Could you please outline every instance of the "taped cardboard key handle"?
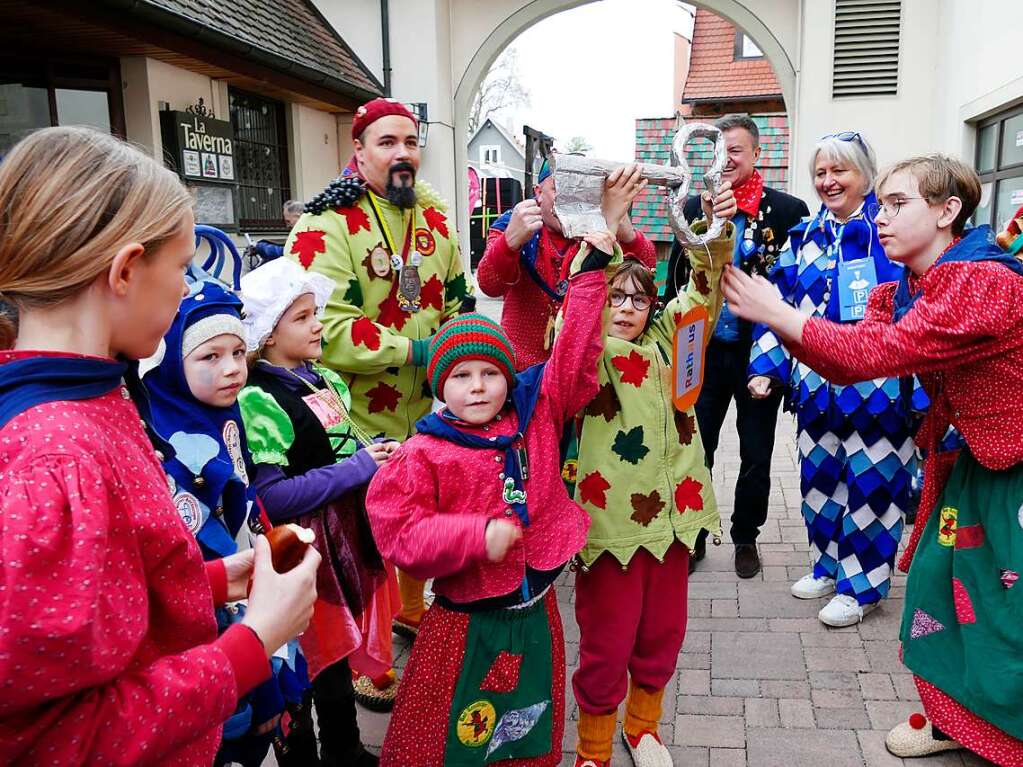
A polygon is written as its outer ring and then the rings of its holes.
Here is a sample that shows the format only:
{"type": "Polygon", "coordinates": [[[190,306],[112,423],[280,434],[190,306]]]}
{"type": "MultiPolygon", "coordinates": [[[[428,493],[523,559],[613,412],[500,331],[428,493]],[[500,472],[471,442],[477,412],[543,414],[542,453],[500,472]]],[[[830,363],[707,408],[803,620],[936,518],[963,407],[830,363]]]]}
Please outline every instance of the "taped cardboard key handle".
{"type": "Polygon", "coordinates": [[[676,409],[683,412],[694,406],[702,388],[705,369],[705,359],[710,319],[706,306],[698,305],[689,310],[678,322],[673,342],[673,374],[672,389],[673,403],[676,409]]]}

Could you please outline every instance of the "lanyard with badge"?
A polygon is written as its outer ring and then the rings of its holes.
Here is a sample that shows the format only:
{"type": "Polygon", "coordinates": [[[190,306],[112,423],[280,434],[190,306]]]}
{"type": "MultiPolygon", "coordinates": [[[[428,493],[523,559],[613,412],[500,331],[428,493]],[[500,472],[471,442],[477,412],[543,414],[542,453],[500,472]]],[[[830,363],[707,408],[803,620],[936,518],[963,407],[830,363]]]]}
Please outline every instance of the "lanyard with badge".
{"type": "Polygon", "coordinates": [[[840,321],[845,322],[863,320],[870,292],[877,284],[876,268],[871,252],[873,237],[868,237],[867,256],[846,261],[842,254],[841,241],[847,224],[840,225],[833,230],[834,242],[833,248],[836,254],[838,291],[840,303],[840,321]]]}
{"type": "MultiPolygon", "coordinates": [[[[408,312],[418,312],[420,308],[422,283],[418,268],[422,263],[422,255],[416,250],[411,249],[415,215],[414,208],[407,226],[402,250],[400,256],[394,241],[372,193],[367,195],[376,220],[389,249],[389,266],[398,276],[397,300],[401,310],[408,312]]],[[[382,277],[388,272],[386,255],[378,246],[370,256],[371,267],[377,275],[382,277]]]]}

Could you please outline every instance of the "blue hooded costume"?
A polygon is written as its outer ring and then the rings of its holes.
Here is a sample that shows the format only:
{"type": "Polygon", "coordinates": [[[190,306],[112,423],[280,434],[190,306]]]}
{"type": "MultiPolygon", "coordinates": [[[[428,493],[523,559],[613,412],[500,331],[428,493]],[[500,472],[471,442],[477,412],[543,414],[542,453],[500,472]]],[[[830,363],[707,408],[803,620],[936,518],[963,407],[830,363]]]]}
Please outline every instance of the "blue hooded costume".
{"type": "MultiPolygon", "coordinates": [[[[269,526],[261,513],[254,489],[248,482],[252,467],[239,406],[215,407],[196,400],[185,377],[182,349],[188,329],[205,320],[213,338],[218,327],[240,327],[242,302],[222,284],[194,267],[185,278],[190,288],[155,357],[139,363],[139,379],[130,388],[166,472],[177,510],[198,541],[205,561],[235,554],[244,525],[257,535],[269,526]]],[[[260,766],[277,732],[255,735],[249,731],[284,711],[286,703],[299,704],[309,684],[305,662],[295,643],[289,644],[287,658],[272,657],[273,676],[240,701],[236,712],[224,725],[224,739],[216,763],[238,762],[248,767],[260,766]]],[[[217,607],[216,614],[221,632],[244,617],[244,605],[217,607]]]]}

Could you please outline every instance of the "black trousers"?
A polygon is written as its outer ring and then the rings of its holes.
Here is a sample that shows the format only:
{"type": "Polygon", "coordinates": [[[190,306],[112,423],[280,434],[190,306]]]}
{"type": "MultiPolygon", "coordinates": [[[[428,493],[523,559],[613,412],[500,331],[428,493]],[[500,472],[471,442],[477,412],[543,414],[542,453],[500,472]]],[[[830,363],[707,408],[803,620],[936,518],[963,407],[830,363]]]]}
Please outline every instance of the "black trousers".
{"type": "Polygon", "coordinates": [[[339,766],[352,764],[363,750],[359,729],[350,666],[346,658],[321,671],[312,682],[312,698],[315,705],[319,727],[320,743],[324,765],[339,766]]]}
{"type": "Polygon", "coordinates": [[[770,486],[770,472],[778,410],[782,397],[781,391],[773,391],[767,399],[755,400],[748,392],[748,368],[751,343],[741,341],[726,343],[712,338],[707,350],[704,383],[695,409],[709,468],[713,468],[722,426],[732,399],[736,401],[738,434],[740,447],[740,467],[735,489],[735,500],[730,532],[733,544],[754,544],[767,517],[770,486]]]}

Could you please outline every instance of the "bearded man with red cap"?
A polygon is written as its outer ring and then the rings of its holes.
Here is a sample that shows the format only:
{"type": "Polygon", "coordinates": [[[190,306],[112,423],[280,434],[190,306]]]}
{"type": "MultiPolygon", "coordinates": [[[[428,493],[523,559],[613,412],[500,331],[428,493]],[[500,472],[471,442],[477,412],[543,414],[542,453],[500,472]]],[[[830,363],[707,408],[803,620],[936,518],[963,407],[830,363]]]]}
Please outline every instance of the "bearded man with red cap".
{"type": "MultiPolygon", "coordinates": [[[[380,97],[358,108],[351,129],[356,152],[340,177],[309,202],[285,244],[285,254],[306,269],[330,277],[337,285],[322,314],[323,363],[344,376],[352,395],[351,418],[366,434],[402,442],[414,432],[414,423],[431,411],[432,397],[425,368],[430,340],[444,321],[458,314],[471,289],[464,273],[453,224],[446,215],[447,205],[429,186],[417,178],[420,162],[417,119],[402,103],[380,97]]],[[[402,609],[395,619],[395,631],[414,639],[424,612],[423,583],[399,573],[402,609]]],[[[382,677],[356,679],[356,699],[375,710],[390,710],[396,692],[393,671],[382,677]]]]}

